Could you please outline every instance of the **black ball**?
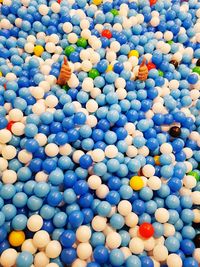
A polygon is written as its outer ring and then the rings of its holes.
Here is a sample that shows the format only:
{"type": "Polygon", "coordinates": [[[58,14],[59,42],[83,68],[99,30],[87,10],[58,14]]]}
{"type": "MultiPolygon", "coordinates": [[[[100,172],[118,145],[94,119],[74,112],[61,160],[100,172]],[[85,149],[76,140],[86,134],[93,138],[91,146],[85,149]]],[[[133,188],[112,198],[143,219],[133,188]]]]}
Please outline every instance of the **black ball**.
{"type": "Polygon", "coordinates": [[[194,244],[195,244],[196,248],[200,248],[200,234],[197,234],[193,240],[194,244]]]}
{"type": "Polygon", "coordinates": [[[196,66],[200,66],[200,59],[198,59],[196,63],[196,66]]]}
{"type": "Polygon", "coordinates": [[[173,60],[170,61],[170,64],[174,65],[175,68],[177,68],[179,64],[178,63],[177,61],[173,59],[173,60]]]}
{"type": "Polygon", "coordinates": [[[172,137],[179,137],[181,134],[181,130],[178,126],[174,126],[170,128],[169,133],[172,137]]]}

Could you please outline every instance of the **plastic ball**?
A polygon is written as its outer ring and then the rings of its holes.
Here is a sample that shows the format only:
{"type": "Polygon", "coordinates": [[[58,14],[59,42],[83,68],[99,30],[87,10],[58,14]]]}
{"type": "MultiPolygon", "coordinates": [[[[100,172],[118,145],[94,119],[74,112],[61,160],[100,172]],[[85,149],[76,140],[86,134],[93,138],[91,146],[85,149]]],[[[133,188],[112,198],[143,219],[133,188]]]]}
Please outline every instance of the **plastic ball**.
{"type": "Polygon", "coordinates": [[[38,45],[35,46],[33,51],[36,56],[40,57],[44,51],[44,48],[42,46],[38,45]]]}
{"type": "Polygon", "coordinates": [[[142,223],[139,227],[139,231],[140,235],[144,238],[149,238],[153,236],[154,234],[154,230],[153,226],[149,223],[142,223]]]}
{"type": "Polygon", "coordinates": [[[144,183],[141,177],[139,176],[133,176],[130,181],[130,185],[132,189],[138,191],[142,189],[144,185],[144,183]]]}
{"type": "Polygon", "coordinates": [[[12,231],[9,235],[9,242],[12,246],[17,247],[21,245],[23,244],[21,243],[23,243],[25,239],[25,235],[23,231],[12,231]]]}

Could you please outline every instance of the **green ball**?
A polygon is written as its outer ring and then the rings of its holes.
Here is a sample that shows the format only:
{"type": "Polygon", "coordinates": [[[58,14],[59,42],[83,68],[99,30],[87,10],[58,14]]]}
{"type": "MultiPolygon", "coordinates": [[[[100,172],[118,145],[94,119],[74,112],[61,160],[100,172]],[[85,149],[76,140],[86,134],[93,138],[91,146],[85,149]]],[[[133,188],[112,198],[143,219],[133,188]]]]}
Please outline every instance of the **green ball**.
{"type": "Polygon", "coordinates": [[[69,86],[68,85],[64,85],[63,87],[62,85],[62,89],[66,90],[66,92],[69,88],[69,86]]]}
{"type": "Polygon", "coordinates": [[[164,74],[163,71],[159,70],[158,69],[159,76],[162,76],[163,78],[164,74]]]}
{"type": "Polygon", "coordinates": [[[171,45],[173,43],[175,43],[171,40],[166,42],[171,45]]]}
{"type": "Polygon", "coordinates": [[[113,15],[114,16],[120,15],[119,14],[118,10],[114,9],[113,9],[110,11],[113,15]]]}
{"type": "Polygon", "coordinates": [[[65,48],[65,55],[68,56],[73,52],[75,51],[75,48],[73,46],[69,46],[65,48]]]}
{"type": "Polygon", "coordinates": [[[200,176],[196,171],[192,171],[187,174],[190,175],[194,177],[195,177],[195,178],[198,182],[200,180],[200,176]]]}
{"type": "Polygon", "coordinates": [[[92,68],[89,72],[89,77],[93,79],[94,79],[100,75],[98,71],[99,70],[93,69],[92,68]]]}
{"type": "Polygon", "coordinates": [[[77,42],[77,46],[81,47],[86,48],[87,44],[87,40],[84,38],[79,38],[77,42]]]}
{"type": "Polygon", "coordinates": [[[197,67],[194,67],[192,71],[199,74],[200,76],[200,66],[195,66],[197,67]]]}

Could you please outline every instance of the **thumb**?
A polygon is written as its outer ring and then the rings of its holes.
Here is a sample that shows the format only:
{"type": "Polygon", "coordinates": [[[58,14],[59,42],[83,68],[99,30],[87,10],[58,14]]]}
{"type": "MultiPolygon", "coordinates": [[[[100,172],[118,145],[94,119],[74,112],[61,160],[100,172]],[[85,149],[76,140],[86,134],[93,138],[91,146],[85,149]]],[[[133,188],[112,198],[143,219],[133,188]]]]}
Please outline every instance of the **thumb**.
{"type": "Polygon", "coordinates": [[[67,65],[68,59],[67,61],[67,57],[64,57],[64,65],[67,65]]]}
{"type": "Polygon", "coordinates": [[[147,59],[143,58],[142,63],[141,62],[140,66],[144,66],[146,62],[146,60],[147,59]]]}

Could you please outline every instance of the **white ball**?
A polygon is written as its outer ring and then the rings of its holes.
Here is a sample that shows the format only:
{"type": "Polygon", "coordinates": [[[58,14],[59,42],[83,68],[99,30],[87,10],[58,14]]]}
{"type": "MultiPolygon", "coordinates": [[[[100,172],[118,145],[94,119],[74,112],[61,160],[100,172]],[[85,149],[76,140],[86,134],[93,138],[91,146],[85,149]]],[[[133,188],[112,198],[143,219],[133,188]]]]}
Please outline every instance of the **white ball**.
{"type": "Polygon", "coordinates": [[[156,176],[154,176],[150,177],[147,181],[147,185],[153,190],[159,190],[162,184],[162,183],[160,178],[156,176]]]}
{"type": "Polygon", "coordinates": [[[87,265],[86,261],[80,259],[76,259],[72,264],[71,266],[74,267],[86,267],[87,265]]]}
{"type": "Polygon", "coordinates": [[[45,105],[37,102],[32,106],[32,112],[35,114],[39,115],[45,112],[45,105]]]}
{"type": "Polygon", "coordinates": [[[91,236],[91,230],[89,226],[83,225],[79,227],[76,232],[76,237],[79,242],[88,242],[91,236]]]}
{"type": "Polygon", "coordinates": [[[44,16],[48,14],[49,10],[49,7],[43,4],[41,4],[38,9],[39,13],[44,16]]]}
{"type": "Polygon", "coordinates": [[[15,171],[11,170],[5,170],[4,172],[3,170],[2,179],[3,183],[6,184],[14,184],[17,180],[17,173],[15,171]]]}
{"type": "Polygon", "coordinates": [[[35,254],[37,250],[38,249],[34,246],[33,241],[32,239],[28,239],[24,241],[21,247],[22,252],[23,251],[27,251],[31,253],[31,254],[35,254]]]}
{"type": "Polygon", "coordinates": [[[93,79],[89,77],[88,77],[84,79],[82,85],[82,90],[86,92],[90,92],[94,87],[93,79]]]}
{"type": "Polygon", "coordinates": [[[138,254],[142,253],[144,250],[144,241],[141,239],[137,237],[135,237],[131,239],[129,243],[129,248],[132,253],[137,255],[138,254]]]}
{"type": "Polygon", "coordinates": [[[109,234],[106,237],[106,244],[110,249],[114,249],[118,248],[121,244],[122,239],[121,238],[120,234],[116,232],[112,231],[114,232],[107,233],[109,234]]]}
{"type": "Polygon", "coordinates": [[[78,37],[77,34],[76,34],[72,32],[73,33],[69,33],[68,36],[68,42],[72,44],[74,44],[78,41],[78,37]]]}
{"type": "Polygon", "coordinates": [[[60,11],[60,4],[56,3],[58,2],[53,2],[51,5],[51,10],[55,13],[59,13],[60,11]]]}
{"type": "Polygon", "coordinates": [[[44,133],[39,133],[35,136],[35,140],[37,140],[37,142],[38,142],[40,146],[42,146],[46,145],[47,141],[47,139],[46,135],[42,134],[44,133]]]}
{"type": "Polygon", "coordinates": [[[173,149],[171,145],[172,144],[166,143],[165,143],[161,145],[160,148],[160,152],[163,154],[168,154],[172,153],[173,149]]]}
{"type": "Polygon", "coordinates": [[[33,53],[34,49],[34,44],[30,42],[29,42],[25,44],[24,48],[25,52],[30,53],[30,54],[33,53]]]}
{"type": "Polygon", "coordinates": [[[144,176],[149,177],[153,176],[155,173],[155,169],[152,165],[149,164],[145,165],[142,169],[142,173],[143,171],[144,176]]]}
{"type": "Polygon", "coordinates": [[[126,200],[121,200],[123,201],[120,201],[117,208],[118,208],[118,212],[123,216],[128,216],[129,212],[130,214],[132,210],[132,206],[130,202],[126,200]]]}
{"type": "Polygon", "coordinates": [[[161,262],[166,260],[168,256],[168,252],[167,248],[163,245],[156,245],[153,250],[153,255],[155,260],[161,262]]]}
{"type": "Polygon", "coordinates": [[[56,240],[51,240],[53,241],[50,241],[46,247],[45,252],[47,257],[52,258],[56,258],[60,255],[62,248],[60,243],[56,240]]]}
{"type": "Polygon", "coordinates": [[[81,260],[85,260],[87,259],[91,256],[92,252],[92,246],[88,243],[80,243],[77,247],[77,255],[81,260]]]}
{"type": "Polygon", "coordinates": [[[19,150],[18,156],[18,160],[22,163],[26,164],[30,162],[32,158],[32,153],[30,153],[24,149],[20,151],[19,150]]]}
{"type": "Polygon", "coordinates": [[[24,130],[25,126],[22,122],[17,122],[13,124],[11,128],[12,129],[12,133],[17,136],[20,136],[24,134],[24,130]]]}
{"type": "Polygon", "coordinates": [[[149,238],[144,240],[144,250],[147,251],[152,251],[155,246],[155,239],[152,237],[149,238]]]}
{"type": "Polygon", "coordinates": [[[115,84],[116,88],[125,88],[126,84],[126,83],[125,79],[124,79],[120,77],[115,80],[115,84]]]}
{"type": "MultiPolygon", "coordinates": [[[[194,260],[195,258],[199,264],[200,262],[200,248],[196,248],[193,253],[194,260]]],[[[182,265],[177,265],[178,267],[182,265]]],[[[169,266],[169,267],[173,267],[171,266],[173,265],[169,266]]]]}
{"type": "Polygon", "coordinates": [[[88,29],[90,27],[90,23],[89,20],[85,19],[83,19],[82,21],[81,19],[80,25],[81,29],[88,29]]]}
{"type": "Polygon", "coordinates": [[[175,228],[172,224],[166,223],[164,225],[164,235],[165,237],[174,236],[175,232],[175,228]]]}
{"type": "Polygon", "coordinates": [[[169,83],[169,87],[171,90],[175,90],[179,88],[179,81],[177,80],[171,80],[169,83]]]}
{"type": "Polygon", "coordinates": [[[81,65],[82,70],[86,72],[89,72],[92,68],[92,63],[88,60],[83,60],[82,64],[81,65]]]}
{"type": "Polygon", "coordinates": [[[34,235],[33,238],[33,242],[34,246],[36,246],[38,248],[43,248],[47,246],[50,241],[50,238],[49,233],[43,230],[39,230],[41,231],[37,231],[34,235]]]}
{"type": "Polygon", "coordinates": [[[94,217],[92,221],[92,227],[95,231],[100,232],[104,230],[106,226],[107,219],[103,217],[97,215],[97,216],[94,217]]]}
{"type": "Polygon", "coordinates": [[[110,62],[115,61],[117,57],[116,53],[114,51],[110,50],[108,50],[106,54],[106,59],[110,62]]]}
{"type": "Polygon", "coordinates": [[[9,142],[11,140],[12,136],[11,132],[10,131],[6,129],[2,129],[1,131],[0,129],[0,143],[5,144],[9,142]]]}
{"type": "Polygon", "coordinates": [[[46,155],[50,157],[54,157],[59,153],[59,149],[57,145],[53,143],[50,143],[45,146],[45,151],[46,155]]]}
{"type": "Polygon", "coordinates": [[[87,118],[86,124],[92,128],[96,126],[97,124],[97,118],[93,115],[89,115],[87,118]]]}
{"type": "Polygon", "coordinates": [[[17,152],[16,148],[14,146],[10,145],[5,145],[4,147],[3,145],[2,151],[3,152],[1,152],[4,159],[10,160],[14,158],[16,156],[17,152]]]}
{"type": "Polygon", "coordinates": [[[16,250],[12,248],[10,248],[5,250],[4,250],[1,255],[0,261],[1,265],[7,267],[11,267],[15,265],[18,254],[16,250]]]}
{"type": "Polygon", "coordinates": [[[110,45],[110,49],[115,52],[119,52],[119,51],[121,47],[120,43],[117,41],[113,41],[110,45]]]}
{"type": "Polygon", "coordinates": [[[2,157],[0,157],[0,172],[2,172],[6,170],[8,166],[8,161],[2,157]]]}
{"type": "Polygon", "coordinates": [[[87,39],[89,39],[91,36],[91,31],[88,29],[83,29],[81,32],[81,37],[87,39]]]}
{"type": "Polygon", "coordinates": [[[49,38],[49,42],[53,42],[54,44],[58,44],[59,42],[59,36],[56,34],[51,34],[49,38]]]}
{"type": "Polygon", "coordinates": [[[71,33],[73,29],[73,27],[71,23],[69,22],[65,22],[63,25],[63,31],[66,33],[71,33]]]}
{"type": "Polygon", "coordinates": [[[198,205],[200,205],[200,192],[198,191],[194,191],[194,193],[193,191],[191,195],[193,203],[193,204],[198,205]]]}
{"type": "Polygon", "coordinates": [[[46,172],[41,171],[39,172],[35,175],[35,181],[38,182],[47,182],[48,178],[48,174],[44,173],[46,172]]]}
{"type": "Polygon", "coordinates": [[[169,219],[169,213],[167,209],[163,208],[158,208],[155,213],[155,218],[158,222],[162,223],[166,223],[169,219]]]}
{"type": "Polygon", "coordinates": [[[45,46],[46,51],[50,53],[54,53],[56,49],[56,47],[54,43],[52,42],[48,42],[45,46]]]}
{"type": "Polygon", "coordinates": [[[40,215],[36,214],[35,214],[30,217],[29,218],[27,222],[27,228],[32,232],[36,232],[40,230],[42,228],[43,224],[43,219],[40,215]]]}
{"type": "Polygon", "coordinates": [[[139,220],[137,214],[133,213],[135,212],[130,212],[125,218],[125,224],[130,227],[135,227],[138,223],[139,220]]]}
{"type": "Polygon", "coordinates": [[[57,106],[58,102],[58,98],[57,97],[53,95],[50,95],[46,97],[45,102],[45,103],[48,107],[53,108],[57,106]]]}
{"type": "Polygon", "coordinates": [[[114,145],[108,145],[105,150],[105,156],[109,158],[115,158],[118,154],[118,150],[116,146],[114,145]]]}
{"type": "Polygon", "coordinates": [[[194,176],[190,175],[186,175],[183,179],[183,183],[185,187],[189,189],[193,189],[197,184],[197,181],[194,176]]]}
{"type": "Polygon", "coordinates": [[[44,95],[44,89],[41,87],[32,87],[30,90],[32,96],[37,99],[42,99],[44,95]]]}
{"type": "Polygon", "coordinates": [[[37,253],[34,258],[34,266],[37,267],[46,267],[48,264],[50,260],[49,259],[43,251],[42,251],[38,253],[37,253]]]}
{"type": "Polygon", "coordinates": [[[109,193],[109,189],[107,185],[103,184],[102,184],[97,188],[96,192],[96,196],[101,199],[104,199],[107,195],[109,193]]]}
{"type": "Polygon", "coordinates": [[[88,51],[84,49],[82,51],[81,49],[80,56],[81,61],[82,60],[86,60],[90,59],[90,55],[89,51],[88,51]]]}
{"type": "Polygon", "coordinates": [[[92,152],[91,156],[93,161],[98,162],[100,162],[104,160],[105,156],[105,154],[103,150],[99,149],[94,149],[92,152]]]}
{"type": "Polygon", "coordinates": [[[88,178],[87,182],[90,189],[94,190],[98,189],[102,182],[100,177],[96,175],[92,175],[88,178]]]}
{"type": "Polygon", "coordinates": [[[159,17],[154,17],[156,16],[152,17],[151,22],[150,20],[150,24],[154,27],[157,27],[159,25],[160,21],[159,17]]]}

